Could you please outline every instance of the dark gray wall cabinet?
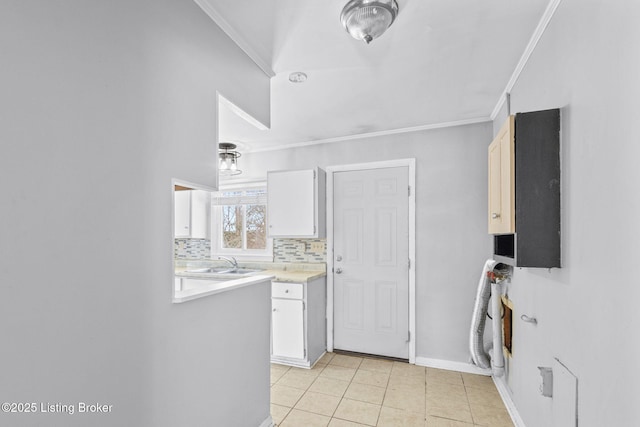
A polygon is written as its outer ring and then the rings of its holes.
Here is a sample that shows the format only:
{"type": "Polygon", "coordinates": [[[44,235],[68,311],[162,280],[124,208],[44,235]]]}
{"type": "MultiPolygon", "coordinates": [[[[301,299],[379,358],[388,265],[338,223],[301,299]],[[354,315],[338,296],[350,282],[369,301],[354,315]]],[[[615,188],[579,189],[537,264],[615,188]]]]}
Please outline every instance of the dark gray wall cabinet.
{"type": "Polygon", "coordinates": [[[560,210],[561,206],[560,189],[561,180],[560,161],[560,109],[515,114],[514,125],[514,154],[515,159],[512,172],[515,177],[515,233],[501,234],[494,234],[494,259],[507,264],[519,267],[535,267],[542,268],[561,267],[561,225],[560,210]]]}

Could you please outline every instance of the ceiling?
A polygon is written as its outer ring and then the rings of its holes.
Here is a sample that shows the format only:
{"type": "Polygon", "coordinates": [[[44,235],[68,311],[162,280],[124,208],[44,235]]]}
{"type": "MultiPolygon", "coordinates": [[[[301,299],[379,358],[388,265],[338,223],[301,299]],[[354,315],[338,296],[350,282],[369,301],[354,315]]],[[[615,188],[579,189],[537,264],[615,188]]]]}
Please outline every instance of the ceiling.
{"type": "Polygon", "coordinates": [[[433,127],[453,123],[469,123],[489,120],[547,8],[550,0],[397,0],[400,10],[396,20],[386,33],[368,45],[352,38],[342,27],[339,17],[346,0],[303,1],[297,0],[195,0],[271,78],[271,129],[261,131],[235,113],[233,108],[223,105],[219,114],[219,140],[237,142],[242,151],[259,151],[317,141],[336,141],[363,134],[375,134],[433,127]],[[288,78],[293,71],[301,71],[309,75],[305,83],[291,83],[288,78]]]}

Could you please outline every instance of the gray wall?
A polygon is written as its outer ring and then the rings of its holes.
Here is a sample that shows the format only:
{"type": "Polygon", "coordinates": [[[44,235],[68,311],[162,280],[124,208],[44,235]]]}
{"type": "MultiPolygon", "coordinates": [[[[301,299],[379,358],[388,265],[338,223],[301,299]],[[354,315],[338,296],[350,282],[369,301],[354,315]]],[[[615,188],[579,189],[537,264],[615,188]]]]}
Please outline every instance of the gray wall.
{"type": "MultiPolygon", "coordinates": [[[[620,426],[637,425],[640,418],[640,382],[638,330],[640,323],[638,304],[640,293],[637,266],[640,249],[640,176],[637,128],[640,106],[640,1],[563,0],[512,92],[512,113],[561,107],[562,132],[562,270],[516,269],[509,293],[514,305],[514,320],[525,314],[536,317],[539,323],[535,327],[517,320],[513,328],[513,356],[508,381],[516,406],[528,427],[551,426],[553,406],[564,403],[543,397],[538,392],[539,376],[537,366],[552,366],[553,358],[559,358],[578,378],[579,422],[581,427],[620,426]]],[[[506,117],[504,110],[494,123],[496,131],[506,117]]]]}
{"type": "MultiPolygon", "coordinates": [[[[0,2],[0,182],[4,185],[0,206],[0,270],[2,274],[0,374],[0,402],[35,402],[71,404],[100,402],[113,405],[113,413],[100,415],[28,414],[0,414],[1,425],[127,426],[226,425],[256,426],[268,416],[268,338],[246,335],[245,340],[255,339],[256,348],[246,348],[238,338],[225,342],[245,323],[228,323],[217,311],[229,304],[228,295],[174,306],[171,302],[173,245],[171,215],[172,177],[215,186],[216,89],[261,120],[269,121],[269,79],[190,0],[35,1],[7,0],[0,2]],[[240,391],[253,401],[251,405],[239,398],[240,391]]],[[[246,320],[267,324],[268,292],[257,289],[237,313],[256,312],[246,320]]]]}
{"type": "Polygon", "coordinates": [[[416,230],[417,356],[460,362],[468,362],[468,334],[477,283],[484,262],[490,253],[490,242],[486,228],[487,184],[487,147],[491,138],[491,122],[487,123],[319,145],[284,150],[246,154],[243,158],[243,179],[265,178],[267,170],[300,169],[379,161],[391,159],[416,158],[416,230]]]}

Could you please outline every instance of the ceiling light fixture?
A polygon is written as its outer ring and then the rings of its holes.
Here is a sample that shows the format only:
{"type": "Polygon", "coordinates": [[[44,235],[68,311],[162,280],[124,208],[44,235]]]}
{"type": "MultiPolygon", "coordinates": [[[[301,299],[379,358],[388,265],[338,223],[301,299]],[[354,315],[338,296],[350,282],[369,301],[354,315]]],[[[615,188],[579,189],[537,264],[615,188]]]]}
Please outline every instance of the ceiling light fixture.
{"type": "Polygon", "coordinates": [[[368,45],[374,39],[382,35],[390,26],[394,22],[399,10],[396,0],[350,0],[343,9],[341,15],[341,21],[346,30],[356,39],[365,41],[368,45]]]}
{"type": "Polygon", "coordinates": [[[237,160],[242,154],[234,150],[237,148],[236,144],[225,142],[219,144],[219,171],[220,175],[230,176],[235,175],[242,173],[242,171],[238,169],[237,160]]]}
{"type": "Polygon", "coordinates": [[[307,75],[303,72],[292,72],[289,76],[289,81],[293,83],[302,83],[306,81],[307,79],[307,75]]]}

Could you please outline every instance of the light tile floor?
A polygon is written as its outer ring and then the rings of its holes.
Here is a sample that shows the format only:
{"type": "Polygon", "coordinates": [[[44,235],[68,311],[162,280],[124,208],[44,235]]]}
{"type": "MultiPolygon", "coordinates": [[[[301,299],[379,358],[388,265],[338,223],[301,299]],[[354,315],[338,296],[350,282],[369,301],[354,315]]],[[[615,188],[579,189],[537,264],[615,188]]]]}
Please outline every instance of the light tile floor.
{"type": "Polygon", "coordinates": [[[510,417],[490,377],[422,367],[400,362],[327,353],[311,370],[271,364],[271,416],[278,427],[347,427],[368,426],[391,427],[469,427],[473,426],[496,427],[514,427],[510,417]]]}

